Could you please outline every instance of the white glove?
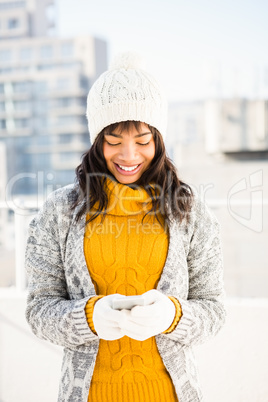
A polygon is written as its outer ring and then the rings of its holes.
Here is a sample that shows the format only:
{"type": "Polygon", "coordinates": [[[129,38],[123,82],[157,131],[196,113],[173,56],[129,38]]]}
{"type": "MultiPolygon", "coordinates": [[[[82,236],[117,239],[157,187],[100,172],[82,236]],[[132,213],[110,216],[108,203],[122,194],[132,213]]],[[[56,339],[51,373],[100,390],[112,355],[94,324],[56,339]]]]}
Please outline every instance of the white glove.
{"type": "Polygon", "coordinates": [[[127,296],[125,296],[118,294],[114,294],[105,296],[100,299],[95,303],[92,317],[95,330],[100,338],[106,340],[114,340],[122,338],[125,335],[122,329],[120,328],[119,323],[124,321],[125,317],[123,312],[112,308],[113,299],[118,297],[122,298],[127,296]]]}
{"type": "Polygon", "coordinates": [[[161,333],[170,327],[175,317],[176,312],[176,308],[173,302],[166,296],[157,290],[153,289],[143,294],[145,297],[145,306],[136,306],[129,310],[124,310],[120,311],[125,315],[125,320],[120,321],[120,326],[123,333],[129,337],[141,341],[143,341],[151,337],[161,333]]]}

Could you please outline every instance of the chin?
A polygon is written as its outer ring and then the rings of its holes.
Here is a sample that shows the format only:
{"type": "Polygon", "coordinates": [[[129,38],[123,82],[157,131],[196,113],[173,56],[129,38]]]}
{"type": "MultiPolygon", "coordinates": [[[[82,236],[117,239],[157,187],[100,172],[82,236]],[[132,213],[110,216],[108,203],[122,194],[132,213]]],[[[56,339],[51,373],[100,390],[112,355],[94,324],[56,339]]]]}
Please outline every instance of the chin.
{"type": "Polygon", "coordinates": [[[122,184],[133,184],[139,180],[140,179],[140,175],[139,177],[132,177],[134,178],[128,177],[119,177],[115,175],[114,176],[118,182],[120,182],[122,184]]]}
{"type": "Polygon", "coordinates": [[[139,180],[137,179],[128,179],[130,178],[121,179],[117,178],[117,181],[121,183],[122,184],[132,184],[136,182],[137,181],[139,180]]]}

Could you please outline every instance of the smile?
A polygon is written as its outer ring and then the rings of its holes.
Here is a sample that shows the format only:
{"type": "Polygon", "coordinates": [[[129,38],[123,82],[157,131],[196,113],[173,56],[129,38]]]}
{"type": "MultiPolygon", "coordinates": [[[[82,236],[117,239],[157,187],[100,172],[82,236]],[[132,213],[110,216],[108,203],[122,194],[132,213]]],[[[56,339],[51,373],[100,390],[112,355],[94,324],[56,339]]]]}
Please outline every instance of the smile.
{"type": "Polygon", "coordinates": [[[126,171],[132,171],[138,167],[140,165],[137,165],[129,167],[121,165],[119,165],[120,168],[126,171]]]}
{"type": "Polygon", "coordinates": [[[125,166],[120,164],[114,163],[117,170],[119,172],[122,174],[128,174],[126,175],[133,174],[134,174],[139,171],[142,165],[143,164],[139,164],[131,166],[125,166]]]}

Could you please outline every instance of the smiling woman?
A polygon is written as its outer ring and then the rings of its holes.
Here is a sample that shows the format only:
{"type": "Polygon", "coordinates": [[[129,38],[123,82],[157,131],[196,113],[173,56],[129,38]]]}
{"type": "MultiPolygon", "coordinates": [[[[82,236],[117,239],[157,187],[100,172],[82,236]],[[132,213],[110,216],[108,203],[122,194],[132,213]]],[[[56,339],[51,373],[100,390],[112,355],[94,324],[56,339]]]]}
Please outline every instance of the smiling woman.
{"type": "Polygon", "coordinates": [[[29,276],[29,295],[27,303],[26,317],[35,335],[65,347],[58,402],[116,402],[120,401],[159,402],[197,402],[203,400],[191,346],[202,342],[219,331],[225,320],[222,260],[218,222],[212,213],[187,184],[179,179],[175,166],[167,156],[164,143],[167,119],[167,104],[163,94],[154,78],[141,68],[130,54],[126,53],[120,56],[115,64],[94,83],[88,95],[87,114],[92,146],[83,155],[81,164],[76,168],[77,182],[62,188],[51,194],[36,218],[31,221],[26,253],[26,266],[29,276]]]}
{"type": "Polygon", "coordinates": [[[128,128],[119,125],[109,133],[110,132],[104,134],[103,152],[106,163],[109,170],[119,182],[127,184],[136,182],[148,168],[155,155],[155,147],[153,135],[146,124],[140,122],[140,131],[137,130],[133,122],[128,128]]]}

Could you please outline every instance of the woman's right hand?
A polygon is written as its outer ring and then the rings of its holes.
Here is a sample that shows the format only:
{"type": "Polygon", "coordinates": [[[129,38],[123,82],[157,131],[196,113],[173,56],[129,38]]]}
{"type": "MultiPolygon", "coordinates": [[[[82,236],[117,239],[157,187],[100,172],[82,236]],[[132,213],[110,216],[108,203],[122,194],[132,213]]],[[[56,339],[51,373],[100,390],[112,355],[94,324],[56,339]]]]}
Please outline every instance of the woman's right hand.
{"type": "Polygon", "coordinates": [[[113,300],[119,297],[121,298],[125,296],[118,294],[113,294],[111,295],[105,296],[100,299],[95,303],[92,317],[95,330],[99,338],[110,341],[122,338],[125,334],[118,325],[125,319],[125,315],[122,311],[113,309],[113,300]]]}

